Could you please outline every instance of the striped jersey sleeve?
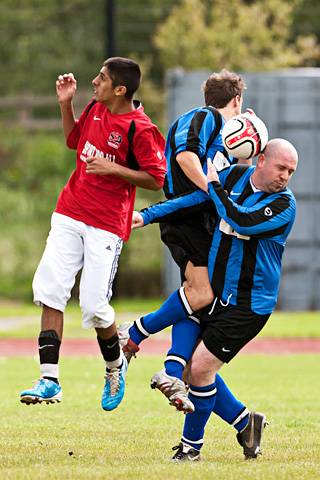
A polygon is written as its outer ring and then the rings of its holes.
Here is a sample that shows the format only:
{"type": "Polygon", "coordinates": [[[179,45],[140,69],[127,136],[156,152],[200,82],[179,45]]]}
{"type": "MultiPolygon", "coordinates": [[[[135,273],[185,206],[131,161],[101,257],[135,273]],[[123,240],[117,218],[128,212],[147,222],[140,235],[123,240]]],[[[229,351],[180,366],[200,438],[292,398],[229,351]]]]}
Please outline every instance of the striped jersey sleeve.
{"type": "Polygon", "coordinates": [[[181,195],[173,198],[153,205],[140,211],[144,221],[144,225],[148,225],[149,223],[153,223],[167,221],[171,221],[177,218],[182,219],[184,215],[186,216],[190,216],[190,214],[196,215],[199,211],[203,212],[206,207],[212,205],[212,202],[209,196],[201,190],[197,190],[191,193],[181,195]]]}
{"type": "Polygon", "coordinates": [[[208,140],[212,132],[215,128],[215,116],[206,108],[201,108],[180,117],[178,121],[177,127],[174,131],[175,139],[174,138],[175,150],[175,154],[185,151],[189,151],[198,155],[199,159],[202,159],[206,153],[208,140]]]}
{"type": "Polygon", "coordinates": [[[253,236],[260,236],[264,238],[279,235],[285,231],[293,224],[295,218],[296,208],[296,203],[294,197],[289,191],[284,191],[264,196],[256,203],[250,207],[240,205],[234,202],[223,189],[219,182],[212,182],[209,186],[209,194],[215,204],[218,214],[237,232],[242,235],[253,236]]]}

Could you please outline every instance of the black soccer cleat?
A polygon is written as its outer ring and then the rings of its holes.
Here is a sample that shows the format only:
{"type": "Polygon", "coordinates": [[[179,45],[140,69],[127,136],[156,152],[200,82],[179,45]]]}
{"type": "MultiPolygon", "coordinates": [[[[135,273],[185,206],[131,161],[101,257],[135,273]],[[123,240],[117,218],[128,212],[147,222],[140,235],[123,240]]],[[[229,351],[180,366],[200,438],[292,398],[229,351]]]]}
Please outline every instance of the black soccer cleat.
{"type": "Polygon", "coordinates": [[[172,450],[177,450],[177,451],[172,458],[172,461],[177,462],[182,462],[189,461],[191,462],[200,461],[200,451],[194,448],[187,444],[180,442],[180,444],[172,448],[172,450]]]}
{"type": "Polygon", "coordinates": [[[266,417],[265,415],[257,412],[251,412],[249,415],[249,420],[248,424],[243,431],[237,434],[237,439],[239,443],[243,448],[243,452],[246,460],[249,459],[253,459],[257,458],[257,456],[262,454],[260,447],[261,440],[264,429],[267,424],[266,417]]]}

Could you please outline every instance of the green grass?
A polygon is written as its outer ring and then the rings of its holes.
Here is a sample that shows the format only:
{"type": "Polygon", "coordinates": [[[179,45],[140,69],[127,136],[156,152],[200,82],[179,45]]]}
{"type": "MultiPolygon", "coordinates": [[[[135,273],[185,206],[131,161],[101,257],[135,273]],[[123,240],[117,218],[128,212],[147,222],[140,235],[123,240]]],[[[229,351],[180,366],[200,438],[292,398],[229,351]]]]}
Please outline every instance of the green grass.
{"type": "Polygon", "coordinates": [[[0,480],[49,479],[105,479],[152,480],[169,478],[173,480],[187,479],[302,480],[320,479],[320,425],[318,405],[318,358],[310,355],[272,357],[242,355],[223,369],[223,375],[236,394],[249,408],[265,412],[271,424],[265,431],[262,446],[264,455],[255,462],[244,462],[241,449],[236,442],[234,429],[212,415],[206,434],[201,463],[178,465],[170,463],[171,447],[177,444],[180,438],[183,416],[172,409],[160,393],[151,390],[148,386],[149,377],[161,367],[161,357],[140,357],[130,367],[127,378],[127,391],[123,402],[116,411],[107,413],[102,411],[99,405],[102,384],[103,366],[100,358],[64,358],[61,362],[61,375],[64,391],[64,401],[59,405],[48,405],[27,406],[20,404],[17,399],[20,390],[30,385],[30,379],[36,377],[38,370],[37,361],[29,358],[15,358],[1,359],[0,366],[2,378],[1,387],[0,472],[0,480]]]}
{"type": "MultiPolygon", "coordinates": [[[[272,315],[267,324],[259,336],[270,337],[320,337],[320,311],[316,312],[276,312],[272,315]]],[[[21,304],[2,302],[0,305],[0,337],[5,338],[27,338],[34,337],[38,334],[39,326],[40,309],[31,304],[21,304]]],[[[157,309],[161,303],[161,299],[126,299],[128,300],[115,301],[111,304],[114,306],[118,323],[128,320],[134,320],[138,316],[157,309]]],[[[92,337],[92,332],[81,329],[81,313],[77,304],[74,303],[67,306],[65,318],[65,328],[64,335],[68,338],[88,338],[92,337]]]]}

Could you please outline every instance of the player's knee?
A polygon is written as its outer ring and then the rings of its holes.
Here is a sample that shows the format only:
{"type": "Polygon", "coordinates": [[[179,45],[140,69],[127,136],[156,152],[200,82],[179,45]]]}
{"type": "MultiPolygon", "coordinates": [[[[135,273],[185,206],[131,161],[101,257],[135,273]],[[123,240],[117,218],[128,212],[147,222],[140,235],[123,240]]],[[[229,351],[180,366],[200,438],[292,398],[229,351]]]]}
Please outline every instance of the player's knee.
{"type": "Polygon", "coordinates": [[[87,324],[88,326],[90,323],[90,328],[94,327],[96,312],[94,306],[88,302],[80,302],[80,307],[82,314],[83,324],[87,324]]]}
{"type": "Polygon", "coordinates": [[[38,283],[33,282],[33,299],[35,304],[39,306],[46,306],[53,309],[63,312],[64,311],[69,298],[66,294],[63,288],[58,285],[54,288],[50,288],[52,286],[45,283],[37,282],[38,283]]]}
{"type": "Polygon", "coordinates": [[[34,276],[32,284],[34,303],[41,306],[45,305],[46,306],[63,312],[70,297],[71,288],[65,285],[55,273],[48,262],[41,261],[34,276]]]}
{"type": "Polygon", "coordinates": [[[92,328],[107,328],[110,326],[110,322],[104,319],[97,316],[96,310],[89,307],[83,306],[80,305],[82,313],[82,322],[83,328],[87,329],[92,328]]]}
{"type": "Polygon", "coordinates": [[[212,287],[202,290],[202,294],[201,298],[202,304],[203,304],[201,308],[205,308],[204,307],[209,305],[213,302],[214,298],[214,295],[212,289],[210,288],[212,287]]]}
{"type": "Polygon", "coordinates": [[[207,366],[200,361],[195,361],[197,362],[193,362],[189,371],[189,377],[190,383],[194,385],[198,385],[204,382],[205,382],[206,378],[208,374],[208,370],[207,366]]]}
{"type": "Polygon", "coordinates": [[[94,318],[96,314],[96,311],[94,303],[89,297],[84,296],[86,297],[81,296],[80,299],[79,303],[83,318],[90,320],[94,318]]]}
{"type": "Polygon", "coordinates": [[[191,287],[187,293],[187,298],[190,299],[189,301],[194,311],[200,310],[201,309],[209,305],[213,302],[214,296],[213,292],[212,292],[211,288],[200,288],[198,289],[194,287],[191,287]]]}
{"type": "Polygon", "coordinates": [[[111,326],[114,322],[114,311],[112,307],[108,304],[100,305],[96,304],[89,298],[81,298],[80,301],[80,306],[82,314],[82,323],[84,328],[107,328],[111,326]]]}

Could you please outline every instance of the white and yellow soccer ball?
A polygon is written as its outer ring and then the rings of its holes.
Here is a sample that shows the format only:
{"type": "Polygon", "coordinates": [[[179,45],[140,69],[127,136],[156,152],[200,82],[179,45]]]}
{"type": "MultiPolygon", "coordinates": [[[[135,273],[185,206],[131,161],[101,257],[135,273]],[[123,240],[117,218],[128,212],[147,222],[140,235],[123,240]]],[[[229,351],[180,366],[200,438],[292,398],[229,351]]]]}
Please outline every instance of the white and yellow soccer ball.
{"type": "Polygon", "coordinates": [[[236,116],[227,121],[222,130],[222,137],[223,143],[228,153],[236,158],[243,159],[247,159],[258,155],[265,147],[268,141],[268,131],[266,126],[260,118],[254,114],[247,112],[236,116]]]}

